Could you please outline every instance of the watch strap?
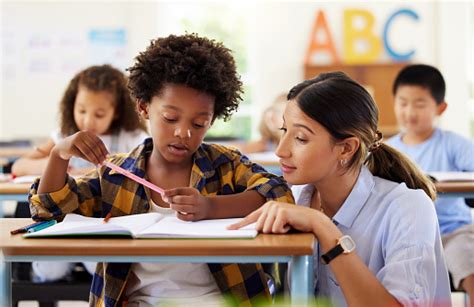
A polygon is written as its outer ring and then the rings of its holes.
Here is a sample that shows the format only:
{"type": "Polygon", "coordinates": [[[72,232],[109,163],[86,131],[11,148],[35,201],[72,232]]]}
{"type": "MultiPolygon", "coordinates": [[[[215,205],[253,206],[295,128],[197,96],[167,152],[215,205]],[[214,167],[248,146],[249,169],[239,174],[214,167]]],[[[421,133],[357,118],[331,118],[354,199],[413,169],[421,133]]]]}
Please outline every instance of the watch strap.
{"type": "Polygon", "coordinates": [[[321,259],[323,263],[328,264],[330,263],[330,261],[337,257],[339,255],[343,253],[344,251],[343,247],[338,242],[338,244],[326,253],[321,256],[321,259]]]}

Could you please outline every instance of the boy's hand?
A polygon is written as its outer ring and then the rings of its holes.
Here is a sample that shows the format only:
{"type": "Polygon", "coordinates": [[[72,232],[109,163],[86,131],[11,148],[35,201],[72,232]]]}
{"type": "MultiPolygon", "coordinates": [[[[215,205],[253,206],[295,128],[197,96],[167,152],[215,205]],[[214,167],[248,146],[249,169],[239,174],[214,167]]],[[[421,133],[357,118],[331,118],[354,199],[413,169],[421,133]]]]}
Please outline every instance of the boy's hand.
{"type": "Polygon", "coordinates": [[[53,149],[52,153],[57,155],[60,159],[67,160],[74,156],[82,158],[94,164],[100,164],[105,160],[108,154],[108,151],[101,139],[93,133],[88,131],[80,131],[70,136],[65,138],[56,144],[53,149]]]}
{"type": "Polygon", "coordinates": [[[177,212],[177,217],[182,220],[187,221],[195,221],[204,219],[208,218],[211,207],[211,201],[209,198],[202,195],[200,193],[197,189],[189,187],[185,187],[181,188],[177,188],[173,189],[165,190],[162,196],[163,200],[169,203],[171,208],[177,212]]]}

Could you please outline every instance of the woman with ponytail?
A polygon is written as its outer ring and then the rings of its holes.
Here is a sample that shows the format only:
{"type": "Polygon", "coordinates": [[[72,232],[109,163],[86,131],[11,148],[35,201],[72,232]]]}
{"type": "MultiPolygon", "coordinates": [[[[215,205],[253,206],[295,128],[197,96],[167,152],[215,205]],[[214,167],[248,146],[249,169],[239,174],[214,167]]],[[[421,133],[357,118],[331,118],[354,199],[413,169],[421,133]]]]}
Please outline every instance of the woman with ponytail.
{"type": "Polygon", "coordinates": [[[257,230],[266,233],[285,233],[292,228],[301,231],[314,233],[317,239],[314,257],[314,281],[316,298],[329,299],[334,306],[431,306],[446,306],[451,304],[448,276],[442,250],[439,229],[433,204],[435,193],[432,183],[403,155],[382,142],[383,135],[377,130],[378,110],[367,90],[340,71],[320,75],[313,79],[302,82],[291,89],[283,118],[282,136],[276,153],[279,157],[284,178],[291,184],[298,206],[276,202],[268,203],[230,228],[239,228],[256,221],[257,230]]]}

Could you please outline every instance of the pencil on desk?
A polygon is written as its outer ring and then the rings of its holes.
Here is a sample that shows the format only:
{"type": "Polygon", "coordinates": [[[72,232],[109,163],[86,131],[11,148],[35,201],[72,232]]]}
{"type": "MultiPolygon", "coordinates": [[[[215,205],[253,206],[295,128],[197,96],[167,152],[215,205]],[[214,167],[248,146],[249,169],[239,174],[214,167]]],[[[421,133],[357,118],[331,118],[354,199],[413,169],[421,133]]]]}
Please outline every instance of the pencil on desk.
{"type": "Polygon", "coordinates": [[[110,211],[105,217],[103,221],[103,223],[107,223],[112,216],[112,214],[110,211]]]}

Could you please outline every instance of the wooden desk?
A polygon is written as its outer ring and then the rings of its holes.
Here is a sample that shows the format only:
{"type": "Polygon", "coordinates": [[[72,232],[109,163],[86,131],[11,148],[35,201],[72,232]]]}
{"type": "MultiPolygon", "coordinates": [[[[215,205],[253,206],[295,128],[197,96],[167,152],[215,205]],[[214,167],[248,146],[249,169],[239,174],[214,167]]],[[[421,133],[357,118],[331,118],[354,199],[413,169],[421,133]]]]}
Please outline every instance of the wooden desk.
{"type": "Polygon", "coordinates": [[[0,183],[0,201],[2,198],[2,196],[7,195],[11,195],[28,194],[30,188],[32,184],[33,183],[20,183],[18,184],[10,182],[2,182],[4,183],[0,183]]]}
{"type": "Polygon", "coordinates": [[[474,181],[468,181],[456,182],[439,182],[435,183],[436,188],[438,197],[457,197],[470,198],[474,198],[474,181]]]}
{"type": "Polygon", "coordinates": [[[32,183],[22,183],[18,184],[9,182],[0,182],[0,218],[3,217],[3,201],[12,201],[23,202],[28,201],[28,193],[32,183]]]}
{"type": "Polygon", "coordinates": [[[0,149],[0,157],[5,158],[17,158],[22,156],[34,150],[33,149],[32,147],[3,147],[1,148],[0,149]]]}
{"type": "Polygon", "coordinates": [[[10,235],[9,231],[31,223],[31,219],[8,219],[2,218],[0,222],[0,247],[3,251],[5,263],[5,270],[3,278],[4,294],[8,303],[11,298],[11,273],[10,262],[53,261],[78,262],[83,261],[110,262],[171,262],[175,263],[188,262],[215,263],[262,263],[285,262],[291,263],[291,292],[293,302],[306,302],[313,294],[313,255],[315,239],[312,234],[300,234],[278,235],[260,234],[254,239],[234,240],[181,240],[159,239],[144,240],[123,238],[86,238],[26,239],[19,235],[10,235]]]}

